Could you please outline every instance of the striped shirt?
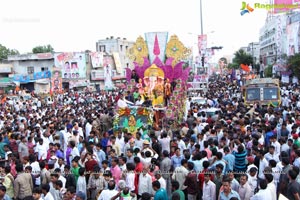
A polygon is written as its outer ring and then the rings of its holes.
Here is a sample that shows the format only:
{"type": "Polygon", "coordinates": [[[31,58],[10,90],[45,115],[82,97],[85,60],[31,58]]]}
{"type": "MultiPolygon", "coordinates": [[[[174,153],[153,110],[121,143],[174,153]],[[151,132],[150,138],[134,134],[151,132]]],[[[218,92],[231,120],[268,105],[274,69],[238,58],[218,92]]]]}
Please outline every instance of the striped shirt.
{"type": "Polygon", "coordinates": [[[247,151],[244,150],[244,151],[240,153],[236,152],[233,152],[233,154],[235,157],[234,171],[245,171],[246,169],[246,161],[247,151]]]}

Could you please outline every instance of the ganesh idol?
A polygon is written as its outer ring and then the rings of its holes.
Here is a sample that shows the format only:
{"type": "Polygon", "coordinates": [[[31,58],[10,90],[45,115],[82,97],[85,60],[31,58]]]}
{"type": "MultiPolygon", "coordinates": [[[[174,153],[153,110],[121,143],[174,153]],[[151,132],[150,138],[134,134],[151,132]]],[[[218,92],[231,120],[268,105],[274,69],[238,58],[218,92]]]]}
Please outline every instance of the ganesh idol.
{"type": "Polygon", "coordinates": [[[163,70],[159,68],[154,64],[152,64],[149,68],[145,70],[144,75],[144,80],[145,86],[144,90],[146,97],[147,95],[149,99],[153,100],[154,96],[154,90],[160,90],[163,94],[164,90],[163,86],[164,80],[164,74],[163,70]]]}

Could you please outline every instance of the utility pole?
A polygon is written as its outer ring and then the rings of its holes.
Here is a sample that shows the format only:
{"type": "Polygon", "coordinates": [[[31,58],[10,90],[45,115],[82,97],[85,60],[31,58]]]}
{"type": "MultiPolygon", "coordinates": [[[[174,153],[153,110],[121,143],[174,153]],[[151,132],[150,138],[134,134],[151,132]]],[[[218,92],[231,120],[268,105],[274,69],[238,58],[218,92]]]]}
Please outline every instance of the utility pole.
{"type": "Polygon", "coordinates": [[[200,0],[200,17],[201,31],[201,35],[203,35],[203,18],[202,15],[203,17],[202,12],[202,0],[200,0]]]}
{"type": "MultiPolygon", "coordinates": [[[[202,0],[200,0],[200,18],[201,32],[202,38],[203,36],[203,22],[202,7],[202,0]]],[[[205,56],[204,52],[201,51],[201,49],[200,49],[201,57],[201,61],[203,69],[204,67],[204,59],[205,61],[204,54],[205,56]]]]}
{"type": "Polygon", "coordinates": [[[254,51],[254,46],[253,48],[254,42],[252,42],[252,57],[253,61],[252,66],[252,70],[256,67],[254,66],[255,64],[254,51]]]}

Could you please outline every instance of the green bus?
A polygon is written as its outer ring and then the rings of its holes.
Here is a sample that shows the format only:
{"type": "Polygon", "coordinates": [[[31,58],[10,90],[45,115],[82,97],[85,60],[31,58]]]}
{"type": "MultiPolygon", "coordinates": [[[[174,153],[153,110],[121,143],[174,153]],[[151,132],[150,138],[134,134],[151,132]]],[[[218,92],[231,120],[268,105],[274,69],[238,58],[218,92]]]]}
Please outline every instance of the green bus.
{"type": "Polygon", "coordinates": [[[267,78],[260,78],[256,79],[248,80],[244,86],[242,88],[242,93],[246,104],[251,104],[258,103],[262,105],[271,105],[275,107],[279,106],[281,102],[281,97],[280,90],[281,92],[279,81],[279,79],[267,78]]]}

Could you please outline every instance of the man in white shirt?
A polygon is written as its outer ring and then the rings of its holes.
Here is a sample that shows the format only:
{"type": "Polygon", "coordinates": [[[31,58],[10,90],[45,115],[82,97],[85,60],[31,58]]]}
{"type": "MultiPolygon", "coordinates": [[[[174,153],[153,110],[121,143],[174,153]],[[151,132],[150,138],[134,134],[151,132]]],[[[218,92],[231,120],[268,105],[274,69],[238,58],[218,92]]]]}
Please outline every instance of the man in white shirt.
{"type": "Polygon", "coordinates": [[[275,154],[275,148],[274,146],[270,146],[269,148],[269,152],[264,155],[266,156],[264,156],[267,161],[274,160],[277,162],[281,161],[279,159],[279,155],[281,154],[275,154]]]}
{"type": "Polygon", "coordinates": [[[38,155],[38,160],[46,160],[47,156],[47,149],[48,149],[46,145],[45,145],[43,140],[44,139],[40,138],[38,143],[36,147],[35,146],[35,151],[38,155]]]}
{"type": "Polygon", "coordinates": [[[41,171],[39,163],[36,159],[36,156],[32,154],[29,157],[30,165],[32,169],[32,174],[35,178],[35,186],[40,186],[41,184],[41,179],[40,177],[41,171]]]}
{"type": "Polygon", "coordinates": [[[156,180],[160,182],[160,186],[162,186],[159,188],[162,188],[166,190],[166,180],[161,176],[161,172],[159,171],[155,171],[154,173],[156,180]]]}
{"type": "Polygon", "coordinates": [[[106,200],[111,199],[116,196],[119,192],[120,191],[116,190],[115,191],[116,185],[114,180],[110,180],[108,183],[108,189],[103,190],[100,195],[98,199],[99,200],[106,200]]]}
{"type": "Polygon", "coordinates": [[[92,129],[92,120],[89,119],[86,124],[85,127],[85,137],[88,138],[92,129]]]}
{"type": "Polygon", "coordinates": [[[281,145],[277,140],[276,136],[273,136],[270,138],[271,146],[274,146],[275,148],[275,152],[274,153],[278,155],[280,155],[281,149],[281,145]]]}
{"type": "Polygon", "coordinates": [[[287,143],[287,140],[285,138],[281,138],[280,141],[281,145],[281,149],[280,152],[284,151],[284,152],[288,153],[290,148],[287,143]]]}
{"type": "Polygon", "coordinates": [[[44,195],[44,200],[54,200],[54,199],[51,193],[50,192],[50,185],[48,184],[43,184],[42,187],[42,192],[44,195]]]}
{"type": "Polygon", "coordinates": [[[161,137],[158,138],[158,140],[160,143],[162,147],[162,151],[166,150],[169,154],[170,152],[170,143],[171,139],[167,134],[167,132],[163,132],[162,134],[161,132],[161,137]]]}
{"type": "Polygon", "coordinates": [[[178,148],[180,148],[180,152],[182,156],[183,154],[183,152],[186,148],[187,150],[187,147],[185,143],[182,139],[181,135],[179,135],[178,134],[177,139],[178,148]]]}
{"type": "Polygon", "coordinates": [[[76,156],[80,156],[79,150],[78,149],[75,145],[75,141],[72,140],[69,142],[72,149],[72,150],[70,154],[70,158],[69,156],[70,163],[76,156]]]}
{"type": "Polygon", "coordinates": [[[143,101],[140,95],[135,103],[136,106],[141,106],[143,104],[144,100],[143,101]]]}
{"type": "Polygon", "coordinates": [[[128,101],[125,99],[124,98],[123,94],[121,94],[119,99],[117,103],[117,104],[119,108],[124,108],[128,107],[128,104],[131,104],[132,106],[133,103],[129,101],[128,101]]]}
{"type": "Polygon", "coordinates": [[[216,187],[215,183],[214,183],[210,180],[211,174],[209,173],[205,173],[204,176],[203,193],[202,199],[207,200],[211,200],[216,199],[216,187]]]}
{"type": "Polygon", "coordinates": [[[299,149],[295,151],[296,158],[295,159],[293,163],[293,165],[299,168],[300,168],[300,150],[299,149]]]}
{"type": "Polygon", "coordinates": [[[264,158],[263,154],[263,150],[258,150],[257,152],[257,156],[260,160],[258,175],[258,176],[260,179],[264,179],[265,177],[263,171],[264,173],[264,169],[268,166],[268,161],[264,158]]]}
{"type": "Polygon", "coordinates": [[[248,182],[248,176],[246,174],[242,174],[240,177],[240,184],[238,188],[238,192],[240,196],[241,199],[246,200],[250,200],[250,199],[254,194],[251,187],[248,182]]]}
{"type": "Polygon", "coordinates": [[[144,165],[150,165],[151,163],[152,158],[156,158],[156,159],[158,158],[158,154],[154,153],[153,157],[151,154],[151,151],[146,150],[144,153],[144,157],[140,154],[142,153],[138,153],[137,156],[138,158],[139,156],[140,160],[143,164],[144,165]]]}
{"type": "Polygon", "coordinates": [[[264,175],[266,176],[265,177],[268,184],[267,186],[267,190],[269,190],[271,194],[271,196],[267,199],[273,200],[277,200],[277,195],[276,195],[277,193],[275,184],[273,179],[273,175],[269,173],[268,173],[264,175]]]}
{"type": "Polygon", "coordinates": [[[137,147],[141,150],[143,147],[143,143],[144,141],[141,137],[141,133],[139,132],[136,133],[136,138],[134,142],[136,147],[137,147]]]}
{"type": "Polygon", "coordinates": [[[184,190],[188,187],[184,186],[185,179],[186,181],[186,176],[188,175],[189,171],[188,172],[187,167],[188,161],[185,159],[184,158],[181,162],[181,166],[180,167],[176,167],[174,173],[172,175],[172,180],[174,180],[178,181],[179,185],[179,190],[184,190]]]}
{"type": "MultiPolygon", "coordinates": [[[[64,156],[66,159],[66,154],[67,148],[69,141],[70,140],[72,136],[70,132],[66,131],[67,130],[61,130],[61,134],[63,135],[64,144],[63,146],[64,152],[64,156]]],[[[63,125],[62,129],[65,127],[63,125]]]]}
{"type": "Polygon", "coordinates": [[[124,149],[125,143],[123,135],[122,137],[122,132],[118,132],[118,136],[116,138],[116,143],[119,144],[120,148],[121,155],[122,153],[123,155],[124,157],[124,152],[125,154],[124,149]]]}
{"type": "Polygon", "coordinates": [[[83,130],[82,129],[77,122],[75,122],[73,127],[73,131],[71,132],[78,131],[78,135],[83,137],[84,138],[83,130]]]}
{"type": "Polygon", "coordinates": [[[259,184],[260,184],[260,189],[254,196],[249,199],[252,200],[263,200],[270,199],[271,195],[272,197],[271,191],[267,189],[267,186],[268,184],[266,180],[261,180],[259,184]]]}
{"type": "Polygon", "coordinates": [[[54,171],[55,174],[56,172],[59,176],[58,180],[62,181],[63,186],[61,187],[65,188],[66,180],[66,178],[65,177],[61,175],[61,169],[60,168],[56,168],[54,171]]]}
{"type": "Polygon", "coordinates": [[[146,192],[150,194],[152,193],[152,179],[150,175],[148,173],[148,166],[144,166],[143,172],[139,175],[138,193],[139,197],[140,196],[144,193],[146,192]]]}

